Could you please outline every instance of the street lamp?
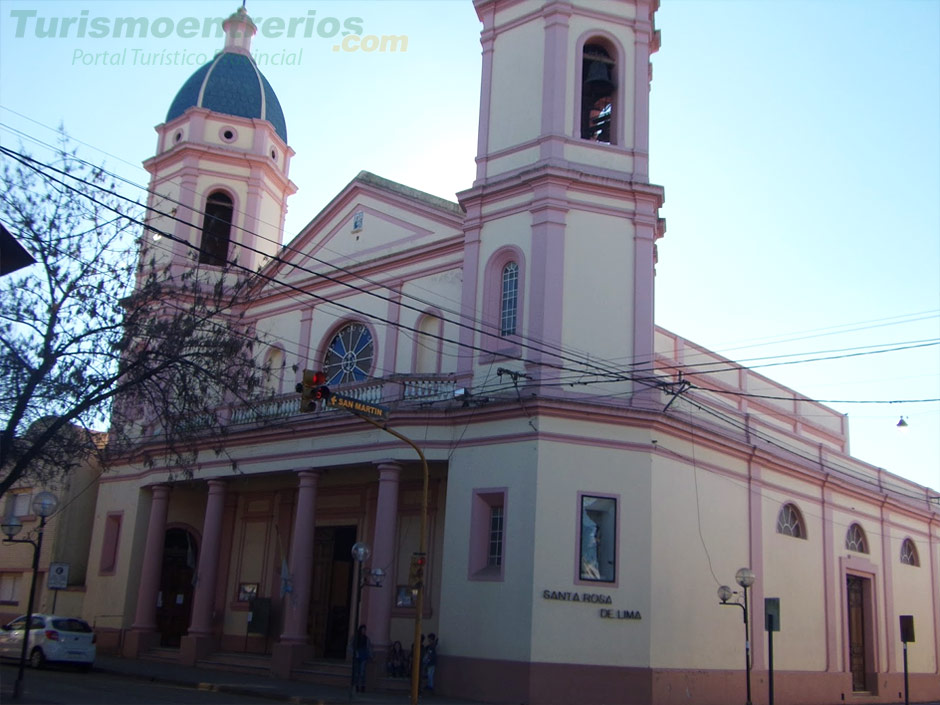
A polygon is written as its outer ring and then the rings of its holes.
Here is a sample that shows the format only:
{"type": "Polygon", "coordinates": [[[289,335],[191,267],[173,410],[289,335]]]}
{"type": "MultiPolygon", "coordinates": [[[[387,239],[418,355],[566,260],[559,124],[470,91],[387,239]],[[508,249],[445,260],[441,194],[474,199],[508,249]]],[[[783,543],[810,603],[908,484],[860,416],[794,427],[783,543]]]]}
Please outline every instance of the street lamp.
{"type": "Polygon", "coordinates": [[[28,649],[29,636],[33,613],[35,589],[44,530],[47,518],[55,512],[59,501],[55,495],[47,491],[41,491],[34,496],[31,506],[34,514],[40,516],[40,523],[36,531],[36,540],[30,538],[18,539],[13,538],[23,529],[22,522],[14,516],[10,517],[0,525],[0,529],[6,536],[3,543],[27,543],[33,545],[32,575],[24,631],[17,678],[14,684],[12,697],[18,699],[21,695],[24,670],[28,649]]]}
{"type": "Polygon", "coordinates": [[[743,603],[729,601],[735,593],[731,588],[725,585],[721,585],[717,592],[721,605],[734,605],[742,608],[745,631],[746,684],[746,705],[751,705],[751,683],[750,678],[751,662],[748,611],[748,601],[747,590],[755,583],[755,575],[751,569],[746,567],[738,570],[735,576],[736,583],[743,589],[743,603]]]}
{"type": "Polygon", "coordinates": [[[359,627],[359,622],[362,591],[364,587],[381,587],[385,577],[385,571],[381,568],[363,570],[362,564],[371,556],[371,549],[366,542],[358,542],[353,545],[351,553],[357,567],[354,631],[353,642],[353,666],[350,687],[350,701],[352,699],[356,684],[356,652],[359,627]]]}

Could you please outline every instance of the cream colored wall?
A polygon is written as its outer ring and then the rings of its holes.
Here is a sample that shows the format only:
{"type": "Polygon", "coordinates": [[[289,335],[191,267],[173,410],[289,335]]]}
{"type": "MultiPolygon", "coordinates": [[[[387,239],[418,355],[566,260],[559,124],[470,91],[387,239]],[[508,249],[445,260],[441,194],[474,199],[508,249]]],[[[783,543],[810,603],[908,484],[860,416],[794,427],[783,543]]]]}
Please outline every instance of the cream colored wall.
{"type": "Polygon", "coordinates": [[[735,458],[725,475],[705,469],[716,460],[714,453],[660,434],[654,434],[659,449],[652,461],[652,506],[656,508],[652,516],[651,547],[652,554],[651,665],[658,668],[717,669],[737,668],[742,656],[743,626],[739,607],[720,607],[716,592],[718,585],[725,584],[735,587],[734,576],[737,569],[750,563],[748,539],[748,490],[742,479],[742,462],[735,458]]]}
{"type": "MultiPolygon", "coordinates": [[[[774,667],[788,671],[822,671],[826,669],[826,625],[835,628],[840,621],[834,618],[838,611],[835,605],[829,607],[828,622],[825,592],[821,587],[828,580],[835,580],[835,575],[824,571],[824,550],[821,493],[818,488],[787,475],[776,474],[765,470],[763,480],[777,488],[764,486],[761,491],[762,539],[763,560],[760,589],[763,596],[781,598],[781,630],[774,639],[774,667]],[[807,539],[800,539],[777,533],[777,521],[781,508],[787,503],[794,503],[802,514],[807,539]]],[[[757,630],[754,637],[763,639],[763,606],[758,604],[755,609],[757,630]]]]}
{"type": "Polygon", "coordinates": [[[540,540],[535,530],[536,483],[536,449],[531,442],[516,442],[480,447],[473,445],[473,437],[486,430],[471,428],[449,463],[446,515],[447,527],[443,541],[443,550],[446,557],[441,577],[440,623],[446,625],[447,653],[457,656],[524,661],[530,659],[533,602],[534,598],[532,547],[540,540]],[[468,580],[470,513],[473,489],[506,487],[504,581],[468,580]]]}
{"type": "Polygon", "coordinates": [[[649,637],[656,618],[652,615],[649,575],[650,557],[649,530],[651,518],[649,454],[563,442],[546,442],[539,445],[535,559],[532,601],[532,660],[538,662],[637,667],[650,666],[649,637]],[[580,510],[579,494],[617,497],[617,519],[616,584],[581,581],[579,569],[580,510]],[[543,590],[569,591],[611,598],[611,603],[573,602],[543,598],[543,590]],[[611,619],[600,616],[602,610],[640,611],[641,620],[611,619]]]}
{"type": "Polygon", "coordinates": [[[89,557],[89,567],[86,583],[87,588],[82,615],[85,620],[102,628],[113,629],[130,626],[135,612],[141,565],[150,513],[151,494],[149,490],[141,489],[141,481],[134,477],[120,482],[108,481],[100,483],[89,557]],[[99,570],[106,516],[110,512],[123,512],[115,571],[110,575],[100,575],[99,570]]]}
{"type": "MultiPolygon", "coordinates": [[[[579,210],[570,210],[567,215],[564,274],[564,302],[561,345],[567,349],[582,349],[589,340],[592,357],[607,359],[629,359],[633,350],[633,268],[634,258],[633,225],[622,218],[579,210]],[[621,276],[597,278],[598,262],[616,262],[621,276]],[[607,310],[604,325],[598,325],[596,319],[584,313],[595,309],[599,301],[603,301],[607,310]]],[[[556,313],[546,312],[549,317],[556,313]]]]}
{"type": "Polygon", "coordinates": [[[530,79],[542,75],[544,55],[544,27],[539,18],[516,28],[509,34],[502,34],[496,39],[493,57],[489,138],[487,152],[494,152],[521,144],[534,139],[538,136],[541,126],[542,81],[530,79]]]}

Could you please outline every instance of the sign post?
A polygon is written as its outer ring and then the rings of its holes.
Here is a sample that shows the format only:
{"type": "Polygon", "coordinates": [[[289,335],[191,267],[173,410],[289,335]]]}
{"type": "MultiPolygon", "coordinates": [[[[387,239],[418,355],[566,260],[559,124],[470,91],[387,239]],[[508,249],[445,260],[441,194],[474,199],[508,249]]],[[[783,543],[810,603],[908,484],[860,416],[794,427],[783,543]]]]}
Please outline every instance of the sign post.
{"type": "Polygon", "coordinates": [[[51,563],[49,567],[47,582],[48,589],[53,590],[53,596],[52,613],[55,614],[58,591],[68,587],[69,567],[69,563],[51,563]]]}
{"type": "Polygon", "coordinates": [[[768,633],[768,656],[769,670],[768,679],[769,705],[774,705],[774,688],[773,665],[773,633],[780,630],[780,598],[765,598],[765,629],[768,633]]]}
{"type": "Polygon", "coordinates": [[[913,615],[899,615],[901,639],[903,645],[904,686],[905,700],[905,705],[909,705],[909,682],[908,659],[908,643],[915,641],[913,615]]]}

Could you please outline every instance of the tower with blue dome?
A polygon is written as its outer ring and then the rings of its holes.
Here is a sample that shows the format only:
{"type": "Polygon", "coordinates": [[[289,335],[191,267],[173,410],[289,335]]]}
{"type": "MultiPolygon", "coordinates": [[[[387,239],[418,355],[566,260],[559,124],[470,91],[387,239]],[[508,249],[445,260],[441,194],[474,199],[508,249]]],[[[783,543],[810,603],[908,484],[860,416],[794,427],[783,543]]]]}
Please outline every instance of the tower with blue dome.
{"type": "Polygon", "coordinates": [[[152,232],[172,232],[173,240],[148,247],[147,256],[178,271],[196,265],[206,268],[243,267],[255,271],[280,249],[288,197],[297,190],[289,178],[289,166],[293,152],[288,145],[286,121],[276,94],[252,58],[249,45],[257,29],[243,6],[224,21],[225,42],[223,49],[184,82],[170,105],[165,121],[156,127],[158,138],[156,155],[143,164],[151,175],[150,200],[152,232]]]}

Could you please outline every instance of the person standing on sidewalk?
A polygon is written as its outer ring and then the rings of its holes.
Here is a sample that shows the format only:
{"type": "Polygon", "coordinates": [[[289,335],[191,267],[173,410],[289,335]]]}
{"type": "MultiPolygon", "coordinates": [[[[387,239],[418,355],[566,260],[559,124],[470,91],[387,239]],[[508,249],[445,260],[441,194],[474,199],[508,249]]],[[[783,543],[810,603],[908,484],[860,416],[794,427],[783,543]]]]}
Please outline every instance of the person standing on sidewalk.
{"type": "Polygon", "coordinates": [[[372,650],[371,643],[366,633],[366,625],[359,626],[353,640],[353,669],[356,692],[365,692],[366,665],[372,658],[372,650]]]}
{"type": "Polygon", "coordinates": [[[430,632],[425,652],[426,678],[426,685],[428,692],[433,694],[435,686],[436,654],[438,643],[436,634],[430,632]]]}

